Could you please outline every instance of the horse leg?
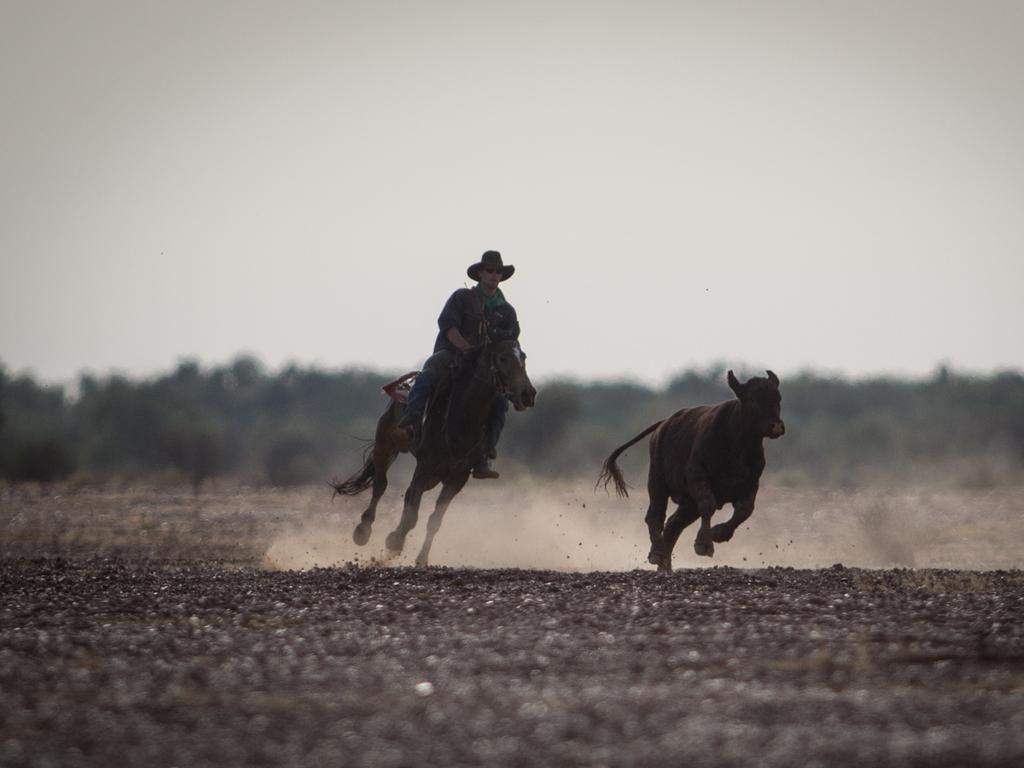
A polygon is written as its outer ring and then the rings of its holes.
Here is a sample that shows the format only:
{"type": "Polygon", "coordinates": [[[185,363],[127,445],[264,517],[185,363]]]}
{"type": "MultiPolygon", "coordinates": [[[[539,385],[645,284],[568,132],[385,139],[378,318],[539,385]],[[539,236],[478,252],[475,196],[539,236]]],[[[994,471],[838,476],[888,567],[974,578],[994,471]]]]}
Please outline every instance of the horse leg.
{"type": "MultiPolygon", "coordinates": [[[[353,531],[353,541],[358,546],[364,546],[369,540],[372,530],[372,524],[375,519],[376,509],[380,497],[377,493],[377,484],[375,479],[374,488],[374,493],[366,510],[362,513],[360,521],[353,531]]],[[[383,485],[386,487],[386,480],[383,485]]]]}
{"type": "Polygon", "coordinates": [[[696,505],[691,499],[684,497],[677,509],[667,520],[664,530],[665,554],[659,566],[659,571],[672,571],[671,557],[675,545],[683,529],[699,517],[699,513],[696,505]]]}
{"type": "Polygon", "coordinates": [[[723,523],[715,525],[711,530],[711,537],[714,542],[725,542],[731,539],[736,529],[751,516],[754,509],[755,495],[746,499],[733,503],[733,514],[729,520],[723,523]]]}
{"type": "Polygon", "coordinates": [[[390,465],[399,454],[390,447],[378,442],[375,446],[373,459],[375,466],[375,471],[372,490],[372,497],[366,510],[362,513],[360,521],[353,533],[353,540],[359,546],[365,545],[370,537],[378,503],[388,487],[387,473],[390,465]]]}
{"type": "Polygon", "coordinates": [[[418,465],[412,480],[405,493],[403,511],[398,527],[388,535],[385,542],[387,550],[395,555],[403,550],[406,536],[415,526],[418,519],[418,511],[423,493],[437,485],[440,479],[421,476],[418,465]]]}
{"type": "Polygon", "coordinates": [[[378,504],[388,485],[387,473],[390,466],[398,455],[398,451],[394,444],[390,434],[401,410],[398,404],[392,403],[378,421],[376,430],[372,461],[374,469],[372,496],[367,508],[361,515],[360,522],[353,531],[353,540],[359,546],[365,545],[369,540],[378,504]]]}
{"type": "Polygon", "coordinates": [[[651,547],[647,561],[660,566],[668,553],[665,546],[664,533],[664,526],[669,494],[668,490],[660,479],[655,474],[654,466],[652,465],[648,481],[649,505],[644,519],[648,528],[651,547]]]}
{"type": "Polygon", "coordinates": [[[452,481],[444,483],[435,505],[435,509],[428,519],[426,536],[416,561],[417,566],[427,566],[429,554],[435,536],[441,526],[446,510],[453,499],[463,488],[469,477],[468,473],[452,481]]]}
{"type": "Polygon", "coordinates": [[[418,517],[418,510],[424,490],[411,484],[405,493],[403,511],[398,527],[386,537],[385,544],[389,553],[397,554],[402,552],[407,534],[416,524],[418,517]]]}

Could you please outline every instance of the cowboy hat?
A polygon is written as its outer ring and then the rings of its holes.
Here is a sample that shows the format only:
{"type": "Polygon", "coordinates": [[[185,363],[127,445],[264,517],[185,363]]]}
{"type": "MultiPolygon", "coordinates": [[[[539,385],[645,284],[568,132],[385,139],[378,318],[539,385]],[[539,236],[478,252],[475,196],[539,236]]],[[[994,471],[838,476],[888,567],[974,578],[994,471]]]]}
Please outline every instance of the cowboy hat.
{"type": "Polygon", "coordinates": [[[467,272],[468,276],[475,281],[479,281],[480,278],[479,273],[481,269],[500,269],[502,273],[501,281],[509,279],[513,274],[516,268],[512,265],[503,265],[501,254],[497,251],[489,250],[483,254],[480,261],[468,267],[467,272]]]}

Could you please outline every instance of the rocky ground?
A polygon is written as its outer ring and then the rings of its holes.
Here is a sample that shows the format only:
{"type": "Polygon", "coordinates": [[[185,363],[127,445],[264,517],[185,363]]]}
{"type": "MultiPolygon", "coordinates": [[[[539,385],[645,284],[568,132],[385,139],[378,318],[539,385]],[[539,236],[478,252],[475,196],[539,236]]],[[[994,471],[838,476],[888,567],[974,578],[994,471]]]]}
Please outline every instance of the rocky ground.
{"type": "Polygon", "coordinates": [[[72,514],[45,516],[46,505],[7,495],[0,515],[0,765],[7,766],[371,766],[468,765],[664,766],[795,765],[1004,766],[1024,764],[1024,572],[1017,570],[684,567],[669,575],[644,570],[594,571],[353,565],[295,570],[269,570],[257,555],[286,524],[272,518],[218,518],[185,510],[175,527],[194,517],[195,542],[159,526],[168,521],[144,516],[96,556],[72,514]]]}

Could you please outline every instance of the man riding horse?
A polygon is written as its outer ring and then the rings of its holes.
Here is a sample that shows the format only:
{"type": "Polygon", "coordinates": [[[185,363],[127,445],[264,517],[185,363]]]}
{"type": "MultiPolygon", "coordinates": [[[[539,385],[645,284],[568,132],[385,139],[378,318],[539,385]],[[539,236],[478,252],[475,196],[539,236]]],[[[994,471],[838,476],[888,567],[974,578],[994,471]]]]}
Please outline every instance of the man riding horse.
{"type": "MultiPolygon", "coordinates": [[[[520,329],[515,310],[499,288],[499,283],[510,278],[516,269],[513,265],[504,265],[499,251],[488,250],[483,254],[480,261],[469,266],[466,274],[478,284],[472,288],[460,288],[449,297],[438,319],[439,332],[434,347],[434,354],[427,359],[409,394],[406,409],[395,431],[395,440],[403,451],[409,449],[418,438],[425,410],[437,386],[447,375],[462,353],[489,341],[517,340],[520,329]]],[[[490,467],[490,460],[496,458],[496,447],[507,416],[508,402],[504,394],[498,393],[494,398],[485,428],[485,450],[472,475],[480,479],[498,478],[500,474],[490,467]]]]}

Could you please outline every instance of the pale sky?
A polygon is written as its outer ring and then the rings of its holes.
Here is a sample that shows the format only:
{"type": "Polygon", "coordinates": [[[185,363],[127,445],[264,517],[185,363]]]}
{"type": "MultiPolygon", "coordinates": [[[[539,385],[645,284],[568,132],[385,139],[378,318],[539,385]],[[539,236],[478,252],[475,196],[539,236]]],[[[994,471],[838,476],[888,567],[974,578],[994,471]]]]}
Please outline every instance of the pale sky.
{"type": "Polygon", "coordinates": [[[46,381],[69,381],[83,370],[148,375],[170,369],[184,356],[219,365],[246,351],[266,363],[411,369],[430,353],[441,306],[485,249],[498,249],[518,273],[502,288],[519,313],[533,377],[636,378],[656,384],[683,368],[725,360],[771,367],[782,376],[807,368],[853,376],[927,373],[942,362],[971,372],[1024,366],[1024,2],[872,0],[784,2],[453,2],[0,0],[0,359],[9,371],[30,371],[46,381]]]}

